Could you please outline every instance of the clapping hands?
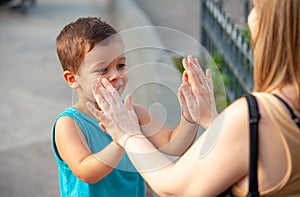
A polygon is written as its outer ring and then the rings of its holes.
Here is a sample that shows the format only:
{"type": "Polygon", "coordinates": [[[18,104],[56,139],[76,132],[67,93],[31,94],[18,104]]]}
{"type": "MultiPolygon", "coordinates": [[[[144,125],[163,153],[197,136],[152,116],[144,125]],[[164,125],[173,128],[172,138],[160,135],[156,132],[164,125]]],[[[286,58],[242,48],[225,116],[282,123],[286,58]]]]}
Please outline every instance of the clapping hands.
{"type": "Polygon", "coordinates": [[[100,110],[91,103],[87,103],[87,107],[100,123],[100,125],[104,130],[110,134],[115,142],[122,147],[124,147],[124,141],[127,137],[132,135],[141,134],[140,128],[137,117],[132,104],[131,95],[128,95],[125,100],[125,105],[122,101],[118,93],[108,81],[105,77],[101,82],[97,81],[94,81],[92,87],[92,91],[100,110]]]}
{"type": "Polygon", "coordinates": [[[192,57],[193,56],[189,56],[183,59],[182,62],[185,70],[183,74],[182,83],[178,90],[178,97],[180,104],[182,108],[183,117],[190,122],[194,122],[200,124],[202,127],[207,128],[211,122],[218,114],[216,109],[215,102],[211,72],[208,68],[205,75],[197,59],[192,57]]]}

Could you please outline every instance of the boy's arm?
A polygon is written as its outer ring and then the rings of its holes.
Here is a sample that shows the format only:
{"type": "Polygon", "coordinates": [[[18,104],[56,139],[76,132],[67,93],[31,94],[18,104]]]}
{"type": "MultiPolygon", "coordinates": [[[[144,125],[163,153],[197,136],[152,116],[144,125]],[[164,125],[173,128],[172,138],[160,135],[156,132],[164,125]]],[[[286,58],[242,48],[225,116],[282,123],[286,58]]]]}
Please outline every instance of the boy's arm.
{"type": "Polygon", "coordinates": [[[73,119],[67,116],[63,116],[57,121],[55,129],[55,140],[58,151],[62,160],[66,162],[74,174],[81,180],[90,184],[97,182],[109,174],[115,167],[122,157],[124,150],[117,145],[113,142],[106,146],[104,149],[97,153],[93,154],[91,153],[87,144],[85,138],[80,129],[73,119]]]}
{"type": "Polygon", "coordinates": [[[158,148],[162,151],[168,154],[178,156],[185,152],[189,146],[193,143],[198,130],[198,124],[191,123],[182,117],[178,125],[173,131],[160,123],[153,117],[151,115],[148,110],[143,107],[138,105],[134,105],[135,111],[138,117],[140,126],[143,133],[151,142],[154,146],[158,148]]]}

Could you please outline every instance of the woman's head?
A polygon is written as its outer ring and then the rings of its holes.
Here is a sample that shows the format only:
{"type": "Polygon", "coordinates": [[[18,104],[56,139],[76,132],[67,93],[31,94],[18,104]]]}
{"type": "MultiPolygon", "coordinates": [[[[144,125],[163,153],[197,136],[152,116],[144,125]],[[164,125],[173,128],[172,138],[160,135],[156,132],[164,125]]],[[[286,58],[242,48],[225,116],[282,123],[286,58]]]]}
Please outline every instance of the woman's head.
{"type": "Polygon", "coordinates": [[[118,32],[110,25],[104,22],[99,18],[93,17],[88,17],[86,18],[80,18],[74,22],[71,23],[64,27],[58,36],[56,40],[56,44],[57,52],[58,56],[64,71],[68,70],[76,74],[79,68],[85,57],[85,54],[92,50],[94,46],[103,41],[108,40],[107,39],[118,32]]]}
{"type": "Polygon", "coordinates": [[[298,96],[297,98],[299,101],[300,73],[300,36],[299,38],[300,32],[299,30],[300,26],[300,0],[254,0],[254,7],[249,16],[248,21],[249,26],[252,38],[252,45],[254,60],[254,91],[264,91],[269,92],[286,84],[291,84],[295,87],[298,96]]]}

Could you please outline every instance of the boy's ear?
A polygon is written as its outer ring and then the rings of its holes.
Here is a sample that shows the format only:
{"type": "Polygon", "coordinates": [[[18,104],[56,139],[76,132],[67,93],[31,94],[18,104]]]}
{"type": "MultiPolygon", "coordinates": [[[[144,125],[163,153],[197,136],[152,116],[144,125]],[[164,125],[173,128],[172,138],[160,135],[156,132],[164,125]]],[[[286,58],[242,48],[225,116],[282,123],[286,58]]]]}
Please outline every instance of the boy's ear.
{"type": "Polygon", "coordinates": [[[75,76],[71,71],[67,70],[65,72],[64,70],[63,76],[65,80],[72,89],[75,89],[79,87],[79,84],[76,80],[75,76]]]}

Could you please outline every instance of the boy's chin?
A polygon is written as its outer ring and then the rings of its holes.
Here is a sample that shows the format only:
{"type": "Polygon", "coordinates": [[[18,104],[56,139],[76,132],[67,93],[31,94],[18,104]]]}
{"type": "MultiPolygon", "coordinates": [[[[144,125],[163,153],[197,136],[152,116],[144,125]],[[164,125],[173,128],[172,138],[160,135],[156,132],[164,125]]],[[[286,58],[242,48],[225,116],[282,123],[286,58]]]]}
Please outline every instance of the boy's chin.
{"type": "Polygon", "coordinates": [[[124,91],[123,89],[118,89],[117,91],[120,96],[121,96],[124,91]]]}
{"type": "Polygon", "coordinates": [[[126,86],[118,86],[120,87],[116,89],[120,96],[122,95],[124,91],[126,86]]]}

